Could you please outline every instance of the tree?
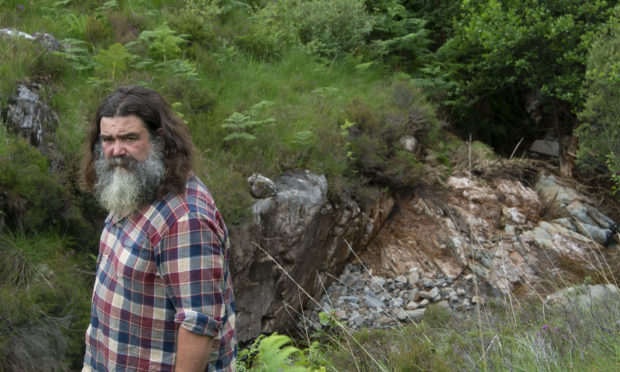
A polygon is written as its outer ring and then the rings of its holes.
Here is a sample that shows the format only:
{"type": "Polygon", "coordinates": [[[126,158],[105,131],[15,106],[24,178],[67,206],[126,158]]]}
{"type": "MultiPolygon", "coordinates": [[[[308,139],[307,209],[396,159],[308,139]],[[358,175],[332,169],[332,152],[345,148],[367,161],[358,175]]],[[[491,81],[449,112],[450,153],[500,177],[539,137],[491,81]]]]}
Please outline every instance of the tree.
{"type": "Polygon", "coordinates": [[[434,85],[444,93],[444,109],[448,111],[458,129],[464,134],[470,133],[492,145],[500,152],[509,153],[521,137],[531,137],[553,128],[560,140],[562,135],[570,134],[576,123],[575,113],[579,106],[580,91],[585,72],[585,64],[592,37],[608,19],[612,8],[610,2],[597,0],[585,2],[577,0],[464,0],[461,6],[461,15],[453,24],[454,35],[437,52],[438,64],[426,69],[426,73],[439,83],[434,85]]]}
{"type": "Polygon", "coordinates": [[[615,184],[614,191],[620,186],[620,104],[620,41],[620,7],[617,7],[614,15],[593,44],[588,58],[585,89],[585,102],[583,110],[579,114],[580,124],[576,132],[579,138],[580,146],[577,156],[577,165],[584,170],[598,169],[610,174],[615,184]]]}

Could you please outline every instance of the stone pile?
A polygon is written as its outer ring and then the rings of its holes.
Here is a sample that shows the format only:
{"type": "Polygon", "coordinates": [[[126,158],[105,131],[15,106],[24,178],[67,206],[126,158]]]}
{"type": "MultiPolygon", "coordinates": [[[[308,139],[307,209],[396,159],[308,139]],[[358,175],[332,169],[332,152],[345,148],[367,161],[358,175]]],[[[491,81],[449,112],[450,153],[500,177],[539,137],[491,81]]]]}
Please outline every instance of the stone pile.
{"type": "Polygon", "coordinates": [[[356,264],[347,264],[343,272],[326,291],[319,302],[321,306],[315,304],[298,323],[299,328],[317,330],[323,327],[319,319],[319,312],[329,312],[340,322],[353,329],[364,328],[383,328],[392,327],[400,323],[414,322],[421,318],[430,304],[434,304],[456,311],[469,311],[477,304],[484,304],[484,298],[475,295],[475,275],[471,274],[463,275],[455,280],[449,277],[440,277],[433,279],[421,277],[417,269],[410,270],[407,275],[400,275],[393,278],[385,278],[373,275],[371,270],[367,270],[356,264]]]}

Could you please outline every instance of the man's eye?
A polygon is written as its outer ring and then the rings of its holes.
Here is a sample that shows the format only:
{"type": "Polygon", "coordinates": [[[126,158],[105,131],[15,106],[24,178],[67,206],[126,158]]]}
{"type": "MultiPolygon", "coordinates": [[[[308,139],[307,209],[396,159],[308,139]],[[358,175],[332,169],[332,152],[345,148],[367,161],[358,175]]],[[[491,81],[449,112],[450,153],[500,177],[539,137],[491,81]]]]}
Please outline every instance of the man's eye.
{"type": "Polygon", "coordinates": [[[113,140],[112,138],[102,137],[101,140],[102,142],[107,143],[112,142],[113,140]]]}

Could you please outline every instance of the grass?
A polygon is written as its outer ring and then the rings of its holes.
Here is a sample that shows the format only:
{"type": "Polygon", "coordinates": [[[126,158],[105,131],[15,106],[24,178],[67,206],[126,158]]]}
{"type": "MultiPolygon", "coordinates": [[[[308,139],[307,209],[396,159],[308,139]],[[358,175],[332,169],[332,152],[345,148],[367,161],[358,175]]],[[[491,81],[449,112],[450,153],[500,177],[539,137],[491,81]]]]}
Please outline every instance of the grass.
{"type": "Polygon", "coordinates": [[[4,361],[0,370],[64,370],[68,365],[77,370],[81,366],[84,332],[88,324],[90,309],[89,302],[92,285],[92,276],[83,268],[88,261],[85,254],[77,252],[72,241],[64,235],[51,231],[28,236],[21,234],[1,234],[0,239],[0,326],[3,331],[0,337],[0,358],[4,361]]]}
{"type": "MultiPolygon", "coordinates": [[[[354,164],[355,154],[349,153],[355,137],[343,133],[342,125],[348,121],[369,122],[374,145],[383,137],[392,137],[392,118],[419,116],[412,108],[422,108],[422,120],[433,121],[434,111],[426,106],[407,76],[395,77],[378,64],[363,64],[355,56],[321,62],[293,46],[265,56],[248,46],[246,18],[242,10],[228,13],[225,19],[208,23],[183,13],[183,0],[77,1],[0,1],[0,25],[29,33],[48,32],[62,42],[70,38],[79,40],[75,53],[60,55],[44,51],[38,44],[24,39],[0,39],[0,100],[4,105],[20,80],[44,82],[44,97],[61,119],[56,132],[57,145],[65,160],[66,174],[55,184],[77,186],[86,130],[98,104],[111,90],[121,85],[142,84],[160,91],[186,120],[200,154],[197,171],[212,192],[228,224],[241,224],[248,219],[248,207],[253,201],[247,191],[246,178],[256,171],[273,178],[287,169],[304,168],[328,176],[330,199],[336,201],[343,196],[372,201],[375,188],[386,187],[382,182],[369,187],[370,179],[359,176],[364,170],[354,164]],[[179,37],[184,34],[179,60],[196,64],[195,75],[188,72],[174,75],[174,64],[165,58],[146,64],[151,56],[146,49],[130,46],[142,31],[154,31],[166,21],[179,37]],[[221,126],[234,113],[245,113],[262,100],[272,103],[253,115],[256,120],[273,118],[274,124],[258,126],[253,132],[256,140],[223,141],[231,131],[221,126]],[[124,46],[128,62],[126,68],[95,64],[95,56],[104,55],[116,41],[124,46]],[[190,19],[196,27],[183,26],[190,19]]],[[[540,303],[527,304],[515,310],[505,304],[484,308],[470,317],[456,318],[439,308],[430,308],[421,324],[391,330],[327,335],[307,342],[312,346],[304,351],[307,364],[332,370],[583,370],[611,370],[618,362],[618,316],[616,303],[602,304],[588,312],[542,308],[540,303]]],[[[87,324],[91,276],[82,267],[95,265],[86,253],[97,249],[94,245],[76,246],[76,236],[43,229],[26,234],[5,232],[0,241],[0,315],[0,362],[10,354],[24,357],[10,360],[15,369],[29,370],[38,359],[28,359],[29,345],[55,351],[56,361],[41,361],[48,371],[69,366],[79,369],[84,330],[87,324]]],[[[459,140],[441,142],[437,133],[431,131],[425,144],[438,164],[437,179],[445,179],[455,168],[473,170],[489,161],[487,147],[474,143],[469,147],[459,140]]],[[[390,158],[394,149],[381,143],[376,147],[387,150],[379,165],[389,170],[416,169],[418,163],[409,157],[390,158]]],[[[77,208],[78,198],[65,198],[77,208]]],[[[270,40],[249,40],[259,46],[270,40]]],[[[359,154],[366,149],[360,141],[359,154]]],[[[163,46],[167,40],[155,40],[163,46]]]]}
{"type": "MultiPolygon", "coordinates": [[[[587,258],[595,268],[591,277],[581,277],[581,282],[577,284],[575,274],[560,269],[546,278],[544,288],[525,283],[525,289],[501,298],[488,298],[485,305],[477,305],[470,313],[456,313],[438,305],[430,305],[420,322],[383,330],[364,329],[354,332],[327,312],[322,313],[321,322],[329,326],[313,334],[306,330],[297,344],[300,348],[296,354],[291,354],[284,366],[304,367],[309,371],[543,371],[615,371],[620,365],[620,291],[609,291],[600,297],[591,297],[587,287],[595,282],[604,285],[617,285],[612,268],[599,250],[587,258]],[[547,301],[546,296],[568,286],[576,289],[562,301],[547,301]]],[[[246,370],[259,371],[265,356],[259,352],[251,353],[258,347],[254,344],[239,362],[246,370]]]]}

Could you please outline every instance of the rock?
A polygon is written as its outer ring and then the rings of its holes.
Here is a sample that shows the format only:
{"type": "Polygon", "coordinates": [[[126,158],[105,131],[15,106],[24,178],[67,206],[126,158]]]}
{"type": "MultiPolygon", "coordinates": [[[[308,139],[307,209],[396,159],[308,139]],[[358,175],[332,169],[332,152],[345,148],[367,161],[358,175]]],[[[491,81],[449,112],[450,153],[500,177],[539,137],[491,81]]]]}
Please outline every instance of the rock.
{"type": "Polygon", "coordinates": [[[271,197],[276,196],[277,192],[275,183],[272,180],[257,173],[253,173],[247,180],[250,188],[250,192],[254,198],[261,199],[267,198],[271,197]]]}
{"type": "Polygon", "coordinates": [[[55,153],[52,137],[58,124],[59,120],[57,116],[42,99],[39,94],[39,90],[43,87],[39,84],[33,83],[27,84],[18,82],[16,94],[9,98],[6,109],[2,113],[2,117],[6,120],[7,127],[28,140],[30,144],[37,148],[54,161],[62,156],[55,153]]]}
{"type": "Polygon", "coordinates": [[[484,306],[486,301],[485,301],[484,297],[478,296],[473,296],[471,301],[473,304],[477,304],[483,306],[484,306]]]}
{"type": "Polygon", "coordinates": [[[4,28],[0,29],[0,36],[15,37],[22,37],[29,40],[34,40],[35,38],[29,34],[9,28],[4,28]]]}
{"type": "Polygon", "coordinates": [[[400,307],[403,305],[404,301],[402,298],[396,297],[392,299],[391,299],[389,304],[391,308],[392,307],[400,307]]]}
{"type": "Polygon", "coordinates": [[[58,51],[65,48],[56,38],[49,34],[45,33],[35,32],[33,35],[36,40],[47,50],[51,52],[58,51]]]}
{"type": "MultiPolygon", "coordinates": [[[[241,226],[230,226],[231,244],[234,248],[231,253],[231,274],[235,288],[238,340],[242,342],[252,339],[262,332],[284,331],[291,321],[291,308],[299,311],[310,300],[301,294],[300,288],[316,298],[324,294],[332,279],[327,274],[338,275],[344,268],[353,250],[359,249],[364,239],[375,234],[374,230],[366,230],[372,217],[361,212],[354,202],[345,200],[338,204],[331,204],[327,198],[327,181],[325,177],[305,170],[294,170],[285,173],[273,180],[278,192],[275,196],[257,200],[252,208],[253,218],[252,223],[241,226]]],[[[376,220],[371,224],[376,228],[382,226],[384,220],[376,220]]],[[[376,218],[386,218],[388,214],[375,212],[376,218]]]]}
{"type": "Polygon", "coordinates": [[[45,33],[41,33],[37,32],[32,35],[23,32],[8,28],[2,28],[0,31],[0,36],[15,37],[21,37],[29,40],[38,41],[46,50],[50,51],[57,51],[63,49],[63,45],[55,39],[52,35],[45,33]]]}
{"type": "Polygon", "coordinates": [[[384,306],[384,302],[370,294],[366,294],[364,297],[364,300],[367,305],[372,308],[381,308],[384,306]]]}
{"type": "Polygon", "coordinates": [[[393,279],[396,284],[402,285],[400,286],[403,287],[407,285],[408,281],[407,277],[403,275],[400,275],[393,279]]]}
{"type": "Polygon", "coordinates": [[[413,269],[415,270],[411,270],[407,275],[407,283],[409,288],[412,289],[415,287],[420,277],[417,269],[413,269]]]}
{"type": "Polygon", "coordinates": [[[415,301],[411,301],[407,303],[405,307],[406,310],[414,310],[418,308],[420,306],[415,301]]]}
{"type": "Polygon", "coordinates": [[[534,152],[545,155],[550,156],[559,157],[559,145],[557,140],[535,140],[533,144],[530,146],[529,151],[534,152]]]}
{"type": "Polygon", "coordinates": [[[447,300],[442,300],[438,302],[437,301],[437,306],[438,306],[445,309],[450,309],[450,305],[447,300]]]}
{"type": "Polygon", "coordinates": [[[578,306],[584,309],[590,308],[592,301],[597,302],[612,296],[617,300],[620,295],[620,289],[616,286],[612,284],[603,285],[603,284],[594,285],[580,286],[566,288],[547,296],[544,303],[550,305],[578,306]]]}
{"type": "Polygon", "coordinates": [[[422,309],[411,310],[407,310],[406,313],[408,317],[414,319],[418,319],[422,318],[426,310],[426,308],[422,308],[422,309]]]}
{"type": "Polygon", "coordinates": [[[413,153],[418,153],[420,149],[418,140],[415,137],[407,136],[400,139],[400,143],[403,148],[407,151],[413,153]]]}
{"type": "Polygon", "coordinates": [[[407,319],[408,317],[408,315],[405,310],[401,309],[398,309],[396,316],[398,320],[403,321],[407,319]]]}

